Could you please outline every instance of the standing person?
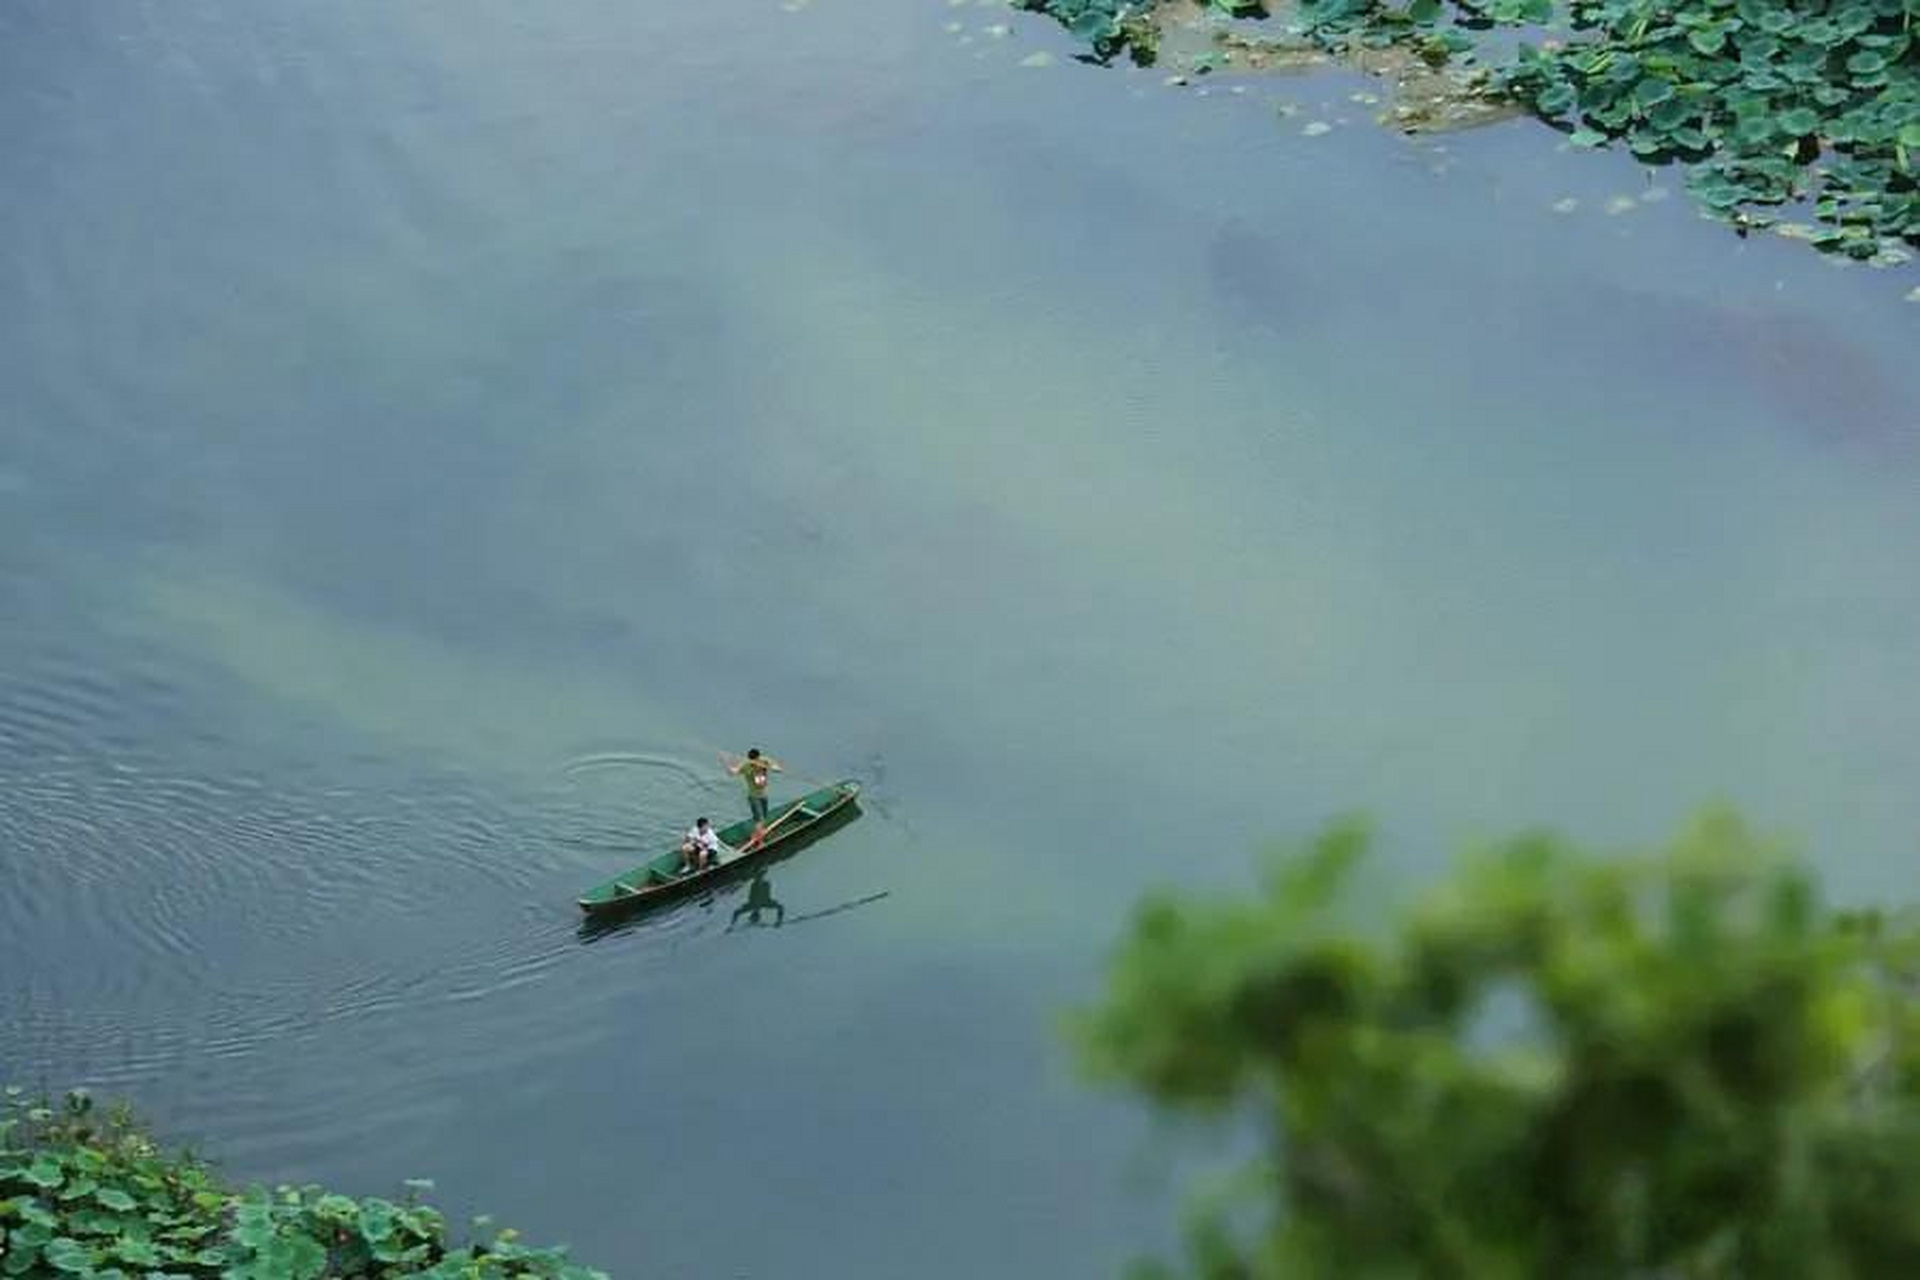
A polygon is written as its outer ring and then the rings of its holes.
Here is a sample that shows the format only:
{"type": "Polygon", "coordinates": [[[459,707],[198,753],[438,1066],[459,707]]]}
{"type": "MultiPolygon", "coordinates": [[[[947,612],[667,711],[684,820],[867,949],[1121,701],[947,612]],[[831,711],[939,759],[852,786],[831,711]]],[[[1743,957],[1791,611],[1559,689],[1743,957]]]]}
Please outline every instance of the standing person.
{"type": "Polygon", "coordinates": [[[764,825],[769,812],[768,787],[771,773],[783,771],[781,764],[755,747],[750,748],[745,758],[727,763],[727,771],[742,778],[745,785],[750,813],[757,825],[764,825]]]}

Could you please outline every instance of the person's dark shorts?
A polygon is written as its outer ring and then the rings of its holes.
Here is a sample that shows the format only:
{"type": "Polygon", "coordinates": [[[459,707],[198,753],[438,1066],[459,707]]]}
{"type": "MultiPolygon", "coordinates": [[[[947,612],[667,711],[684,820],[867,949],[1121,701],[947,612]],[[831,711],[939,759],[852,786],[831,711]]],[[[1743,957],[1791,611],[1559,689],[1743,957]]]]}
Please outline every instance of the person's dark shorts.
{"type": "Polygon", "coordinates": [[[768,798],[764,795],[751,795],[747,797],[751,816],[756,820],[763,822],[767,819],[769,812],[769,805],[768,798]]]}

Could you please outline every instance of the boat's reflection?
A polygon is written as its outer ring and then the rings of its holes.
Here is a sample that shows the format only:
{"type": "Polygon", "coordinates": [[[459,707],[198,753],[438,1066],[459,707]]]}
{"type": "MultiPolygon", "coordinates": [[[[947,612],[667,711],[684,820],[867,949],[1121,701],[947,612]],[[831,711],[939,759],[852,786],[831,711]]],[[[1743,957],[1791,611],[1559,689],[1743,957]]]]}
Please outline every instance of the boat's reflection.
{"type": "Polygon", "coordinates": [[[576,930],[580,941],[586,943],[665,920],[689,909],[707,907],[742,892],[742,876],[751,875],[744,885],[746,899],[732,911],[725,931],[754,927],[781,927],[835,914],[887,897],[889,891],[881,891],[835,905],[789,917],[785,907],[774,895],[769,873],[774,867],[790,859],[820,839],[846,826],[860,815],[857,801],[843,807],[762,857],[740,865],[740,875],[727,875],[725,866],[712,889],[651,911],[640,910],[626,915],[586,917],[576,930]]]}

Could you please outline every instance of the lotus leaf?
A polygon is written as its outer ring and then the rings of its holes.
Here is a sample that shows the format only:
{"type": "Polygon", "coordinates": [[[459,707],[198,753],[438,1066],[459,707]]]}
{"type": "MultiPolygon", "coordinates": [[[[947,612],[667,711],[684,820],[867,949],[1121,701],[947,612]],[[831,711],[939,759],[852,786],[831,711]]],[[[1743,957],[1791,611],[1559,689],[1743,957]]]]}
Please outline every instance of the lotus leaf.
{"type": "Polygon", "coordinates": [[[1652,126],[1669,133],[1679,128],[1695,117],[1695,109],[1681,99],[1670,97],[1659,102],[1648,114],[1648,121],[1652,126]]]}
{"type": "Polygon", "coordinates": [[[1668,101],[1674,95],[1674,87],[1672,83],[1664,79],[1649,76],[1640,80],[1634,90],[1634,96],[1643,109],[1668,101]]]}
{"type": "Polygon", "coordinates": [[[1802,107],[1789,110],[1779,117],[1780,128],[1786,133],[1797,136],[1812,134],[1819,126],[1820,120],[1818,114],[1811,109],[1802,107]]]}
{"type": "Polygon", "coordinates": [[[1625,99],[1619,99],[1588,108],[1585,113],[1587,119],[1603,125],[1611,132],[1618,132],[1626,128],[1634,115],[1631,102],[1625,99]]]}
{"type": "Polygon", "coordinates": [[[1096,10],[1088,10],[1075,19],[1070,28],[1077,37],[1097,45],[1112,41],[1119,33],[1118,22],[1114,15],[1096,10]]]}
{"type": "Polygon", "coordinates": [[[1574,89],[1563,82],[1556,82],[1546,87],[1534,100],[1534,106],[1543,116],[1552,117],[1562,115],[1575,105],[1576,97],[1574,89]]]}
{"type": "Polygon", "coordinates": [[[69,1178],[56,1194],[63,1200],[78,1199],[90,1195],[98,1183],[90,1176],[82,1174],[69,1178]]]}
{"type": "Polygon", "coordinates": [[[122,1261],[142,1267],[151,1267],[160,1265],[167,1260],[150,1242],[136,1239],[123,1239],[114,1246],[114,1254],[122,1261]]]}
{"type": "Polygon", "coordinates": [[[94,1258],[93,1252],[77,1241],[67,1237],[56,1237],[45,1244],[41,1251],[43,1260],[60,1271],[78,1273],[91,1271],[94,1258]]]}
{"type": "Polygon", "coordinates": [[[1854,4],[1834,11],[1828,20],[1847,38],[1856,37],[1869,32],[1875,25],[1876,17],[1869,6],[1862,4],[1854,4]]]}
{"type": "Polygon", "coordinates": [[[134,1198],[121,1189],[110,1187],[99,1190],[95,1197],[96,1201],[107,1208],[121,1212],[130,1212],[138,1206],[134,1198]]]}

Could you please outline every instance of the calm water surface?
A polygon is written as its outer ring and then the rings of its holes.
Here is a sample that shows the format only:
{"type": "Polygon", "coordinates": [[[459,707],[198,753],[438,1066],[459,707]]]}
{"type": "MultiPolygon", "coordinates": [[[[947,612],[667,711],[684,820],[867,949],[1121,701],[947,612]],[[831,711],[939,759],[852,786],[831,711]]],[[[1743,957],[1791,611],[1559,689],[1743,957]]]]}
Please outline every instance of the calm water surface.
{"type": "Polygon", "coordinates": [[[1460,840],[1544,821],[1604,842],[1651,838],[1715,797],[1805,841],[1842,895],[1910,895],[1920,862],[1920,379],[1908,278],[1838,268],[1779,240],[1736,241],[1624,158],[1565,155],[1528,125],[1415,144],[1372,129],[1341,76],[1172,95],[1151,75],[1020,65],[1036,49],[1068,52],[1045,23],[918,0],[816,0],[810,5],[22,1],[0,24],[0,1075],[125,1095],[243,1179],[318,1180],[370,1194],[427,1173],[455,1212],[488,1208],[622,1276],[1101,1276],[1168,1239],[1167,1156],[1129,1105],[1078,1088],[1058,1045],[1058,1011],[1090,994],[1129,903],[1151,884],[1243,882],[1254,849],[1357,807],[1377,815],[1391,870],[1417,880],[1460,840]],[[586,942],[570,901],[702,812],[740,806],[712,752],[753,741],[812,777],[860,776],[872,799],[862,820],[771,874],[786,925],[729,927],[736,895],[586,942]]]}

